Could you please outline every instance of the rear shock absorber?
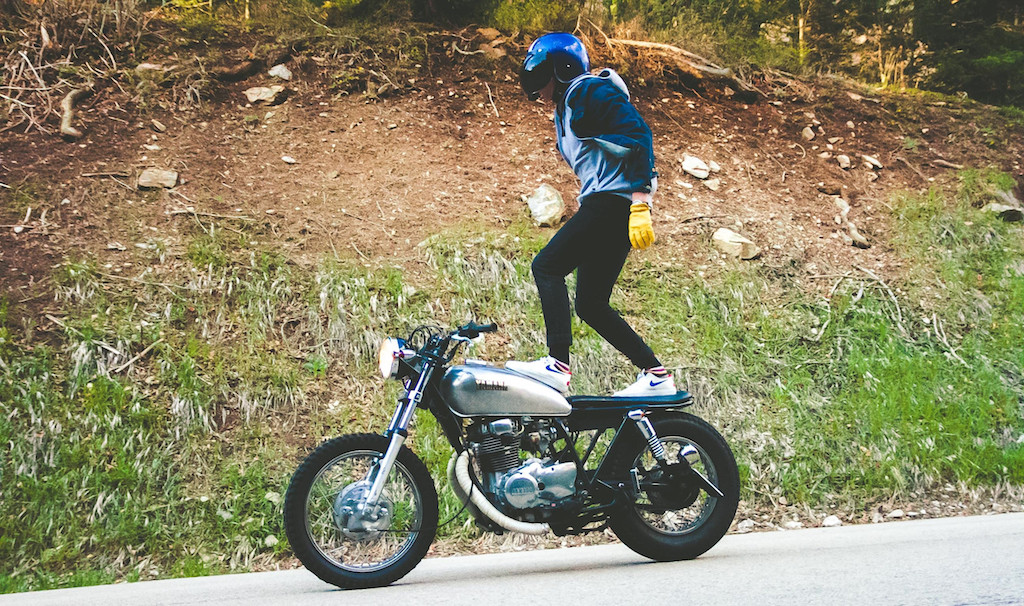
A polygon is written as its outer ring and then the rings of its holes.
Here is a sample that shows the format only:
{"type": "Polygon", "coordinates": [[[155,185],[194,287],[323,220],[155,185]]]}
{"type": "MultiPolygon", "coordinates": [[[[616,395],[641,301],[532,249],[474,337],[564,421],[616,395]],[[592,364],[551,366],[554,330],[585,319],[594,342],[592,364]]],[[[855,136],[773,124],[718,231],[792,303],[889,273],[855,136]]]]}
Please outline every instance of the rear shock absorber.
{"type": "Polygon", "coordinates": [[[653,456],[658,463],[663,467],[667,464],[665,459],[666,453],[664,446],[655,431],[652,424],[642,409],[635,409],[628,412],[627,416],[636,423],[638,428],[648,443],[653,456]]]}
{"type": "MultiPolygon", "coordinates": [[[[648,442],[651,452],[661,468],[669,472],[669,467],[666,460],[666,451],[645,412],[641,409],[635,409],[628,412],[627,416],[636,423],[642,434],[648,442]]],[[[700,455],[696,448],[691,445],[686,445],[679,453],[679,462],[686,468],[688,473],[697,478],[700,486],[707,492],[710,497],[723,497],[724,493],[703,474],[691,466],[700,460],[700,455]]],[[[639,479],[635,475],[633,479],[635,487],[639,490],[639,479]]]]}

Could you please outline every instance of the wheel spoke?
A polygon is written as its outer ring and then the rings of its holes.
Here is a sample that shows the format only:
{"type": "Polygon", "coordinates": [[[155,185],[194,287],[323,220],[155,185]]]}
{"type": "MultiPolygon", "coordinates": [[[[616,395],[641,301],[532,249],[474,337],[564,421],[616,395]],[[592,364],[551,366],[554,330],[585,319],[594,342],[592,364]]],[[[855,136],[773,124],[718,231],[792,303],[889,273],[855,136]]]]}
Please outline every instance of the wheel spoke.
{"type": "Polygon", "coordinates": [[[379,453],[356,451],[343,454],[322,469],[313,482],[307,500],[307,530],[316,550],[338,567],[353,571],[370,571],[384,568],[401,557],[411,546],[421,525],[423,515],[421,498],[409,472],[397,461],[387,480],[378,502],[378,520],[356,518],[360,513],[346,513],[347,528],[339,528],[336,507],[350,507],[362,504],[358,497],[346,497],[346,490],[365,491],[367,475],[379,457],[379,453]]]}
{"type": "MultiPolygon", "coordinates": [[[[637,458],[634,465],[641,477],[641,492],[635,496],[634,508],[644,523],[653,529],[666,534],[683,534],[694,531],[709,517],[715,506],[716,498],[705,491],[697,479],[698,484],[668,477],[665,470],[660,469],[649,449],[645,449],[637,458]]],[[[692,464],[693,470],[706,478],[713,485],[717,479],[717,473],[708,455],[699,445],[684,437],[676,436],[665,436],[661,438],[665,450],[665,460],[670,466],[680,463],[680,452],[687,446],[695,447],[700,456],[700,461],[692,464]]]]}

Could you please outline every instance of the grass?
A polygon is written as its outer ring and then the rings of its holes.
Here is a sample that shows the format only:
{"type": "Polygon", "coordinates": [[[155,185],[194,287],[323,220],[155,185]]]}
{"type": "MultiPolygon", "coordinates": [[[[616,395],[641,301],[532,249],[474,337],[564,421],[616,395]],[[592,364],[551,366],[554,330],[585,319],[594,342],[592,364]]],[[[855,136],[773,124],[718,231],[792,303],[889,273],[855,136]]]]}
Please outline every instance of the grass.
{"type": "Polygon", "coordinates": [[[8,188],[0,188],[0,220],[13,223],[23,220],[29,208],[38,207],[38,199],[40,195],[40,185],[29,180],[20,184],[9,184],[8,188]]]}
{"type": "MultiPolygon", "coordinates": [[[[37,329],[31,343],[0,301],[0,442],[9,445],[0,462],[0,592],[159,577],[200,575],[265,566],[286,555],[279,510],[290,472],[308,449],[334,434],[383,430],[401,386],[379,383],[373,358],[380,339],[426,323],[455,325],[471,319],[501,323],[501,338],[481,342],[469,355],[497,361],[543,354],[543,320],[528,266],[544,240],[539,231],[518,223],[502,234],[454,229],[425,241],[421,252],[431,274],[415,283],[398,267],[366,268],[334,258],[303,268],[272,251],[238,245],[237,235],[217,229],[198,231],[173,265],[140,250],[154,270],[144,282],[112,282],[90,258],[68,260],[54,272],[59,326],[37,329]]],[[[1024,483],[1024,418],[1024,347],[1018,333],[1024,318],[1024,249],[1021,228],[1002,222],[979,209],[1007,179],[994,171],[964,171],[958,191],[893,196],[892,244],[912,269],[887,281],[859,269],[839,269],[823,288],[797,289],[793,278],[755,264],[736,265],[700,281],[680,269],[632,261],[612,299],[698,398],[697,412],[722,429],[737,453],[744,480],[746,506],[770,506],[783,496],[790,502],[857,513],[882,500],[907,498],[951,484],[976,487],[1024,483]]],[[[605,394],[630,379],[628,362],[578,320],[574,325],[575,390],[605,394]]],[[[438,481],[443,521],[460,510],[443,479],[451,451],[431,417],[420,412],[410,441],[438,481]]],[[[439,533],[450,545],[466,545],[478,535],[464,512],[439,533]]]]}
{"type": "Polygon", "coordinates": [[[901,283],[888,285],[861,271],[841,277],[831,298],[816,298],[781,286],[777,278],[756,268],[736,269],[707,284],[676,277],[666,281],[680,286],[680,294],[667,293],[642,273],[635,280],[644,308],[658,309],[667,321],[653,321],[652,333],[673,336],[671,322],[685,326],[682,347],[671,336],[653,344],[658,351],[674,352],[709,415],[725,427],[749,473],[751,499],[779,496],[814,506],[842,503],[863,507],[872,501],[959,482],[974,485],[1024,481],[1024,449],[1016,442],[1024,429],[1020,405],[1023,395],[1024,344],[1012,334],[1024,319],[1024,256],[1020,230],[976,210],[975,175],[966,173],[957,203],[934,191],[926,196],[899,195],[894,201],[898,248],[918,268],[901,283]]]}
{"type": "Polygon", "coordinates": [[[1011,124],[1016,126],[1019,128],[1024,128],[1024,108],[1013,106],[1003,106],[998,109],[999,114],[1010,121],[1011,124]]]}

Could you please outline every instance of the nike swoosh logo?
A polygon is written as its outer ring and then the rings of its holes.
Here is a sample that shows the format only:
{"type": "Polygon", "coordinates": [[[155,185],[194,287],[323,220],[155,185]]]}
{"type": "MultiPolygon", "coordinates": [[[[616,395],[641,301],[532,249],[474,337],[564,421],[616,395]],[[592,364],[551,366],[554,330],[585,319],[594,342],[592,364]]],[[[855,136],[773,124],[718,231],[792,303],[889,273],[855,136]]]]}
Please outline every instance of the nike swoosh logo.
{"type": "Polygon", "coordinates": [[[557,373],[562,374],[568,374],[555,367],[551,365],[547,365],[549,366],[546,366],[546,370],[557,373]]]}
{"type": "Polygon", "coordinates": [[[656,381],[652,379],[649,386],[652,387],[656,387],[669,380],[668,378],[664,378],[660,380],[656,382],[656,381]]]}

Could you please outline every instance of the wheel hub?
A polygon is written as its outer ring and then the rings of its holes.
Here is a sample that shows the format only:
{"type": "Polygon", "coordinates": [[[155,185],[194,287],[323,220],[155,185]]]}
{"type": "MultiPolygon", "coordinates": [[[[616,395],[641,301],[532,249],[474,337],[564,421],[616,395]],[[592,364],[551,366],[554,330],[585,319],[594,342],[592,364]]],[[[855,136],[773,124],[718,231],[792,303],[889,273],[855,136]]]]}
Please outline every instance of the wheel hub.
{"type": "Polygon", "coordinates": [[[383,495],[378,498],[375,506],[371,507],[366,504],[366,497],[370,490],[372,484],[368,481],[364,480],[346,486],[335,499],[333,506],[333,518],[335,526],[346,537],[352,540],[362,542],[371,541],[377,539],[381,533],[389,528],[391,523],[393,507],[391,502],[383,495]]]}
{"type": "Polygon", "coordinates": [[[641,485],[646,492],[653,506],[667,510],[683,509],[692,505],[697,499],[700,493],[700,488],[695,482],[687,481],[687,467],[680,463],[668,465],[665,469],[657,469],[647,474],[641,485]]]}

